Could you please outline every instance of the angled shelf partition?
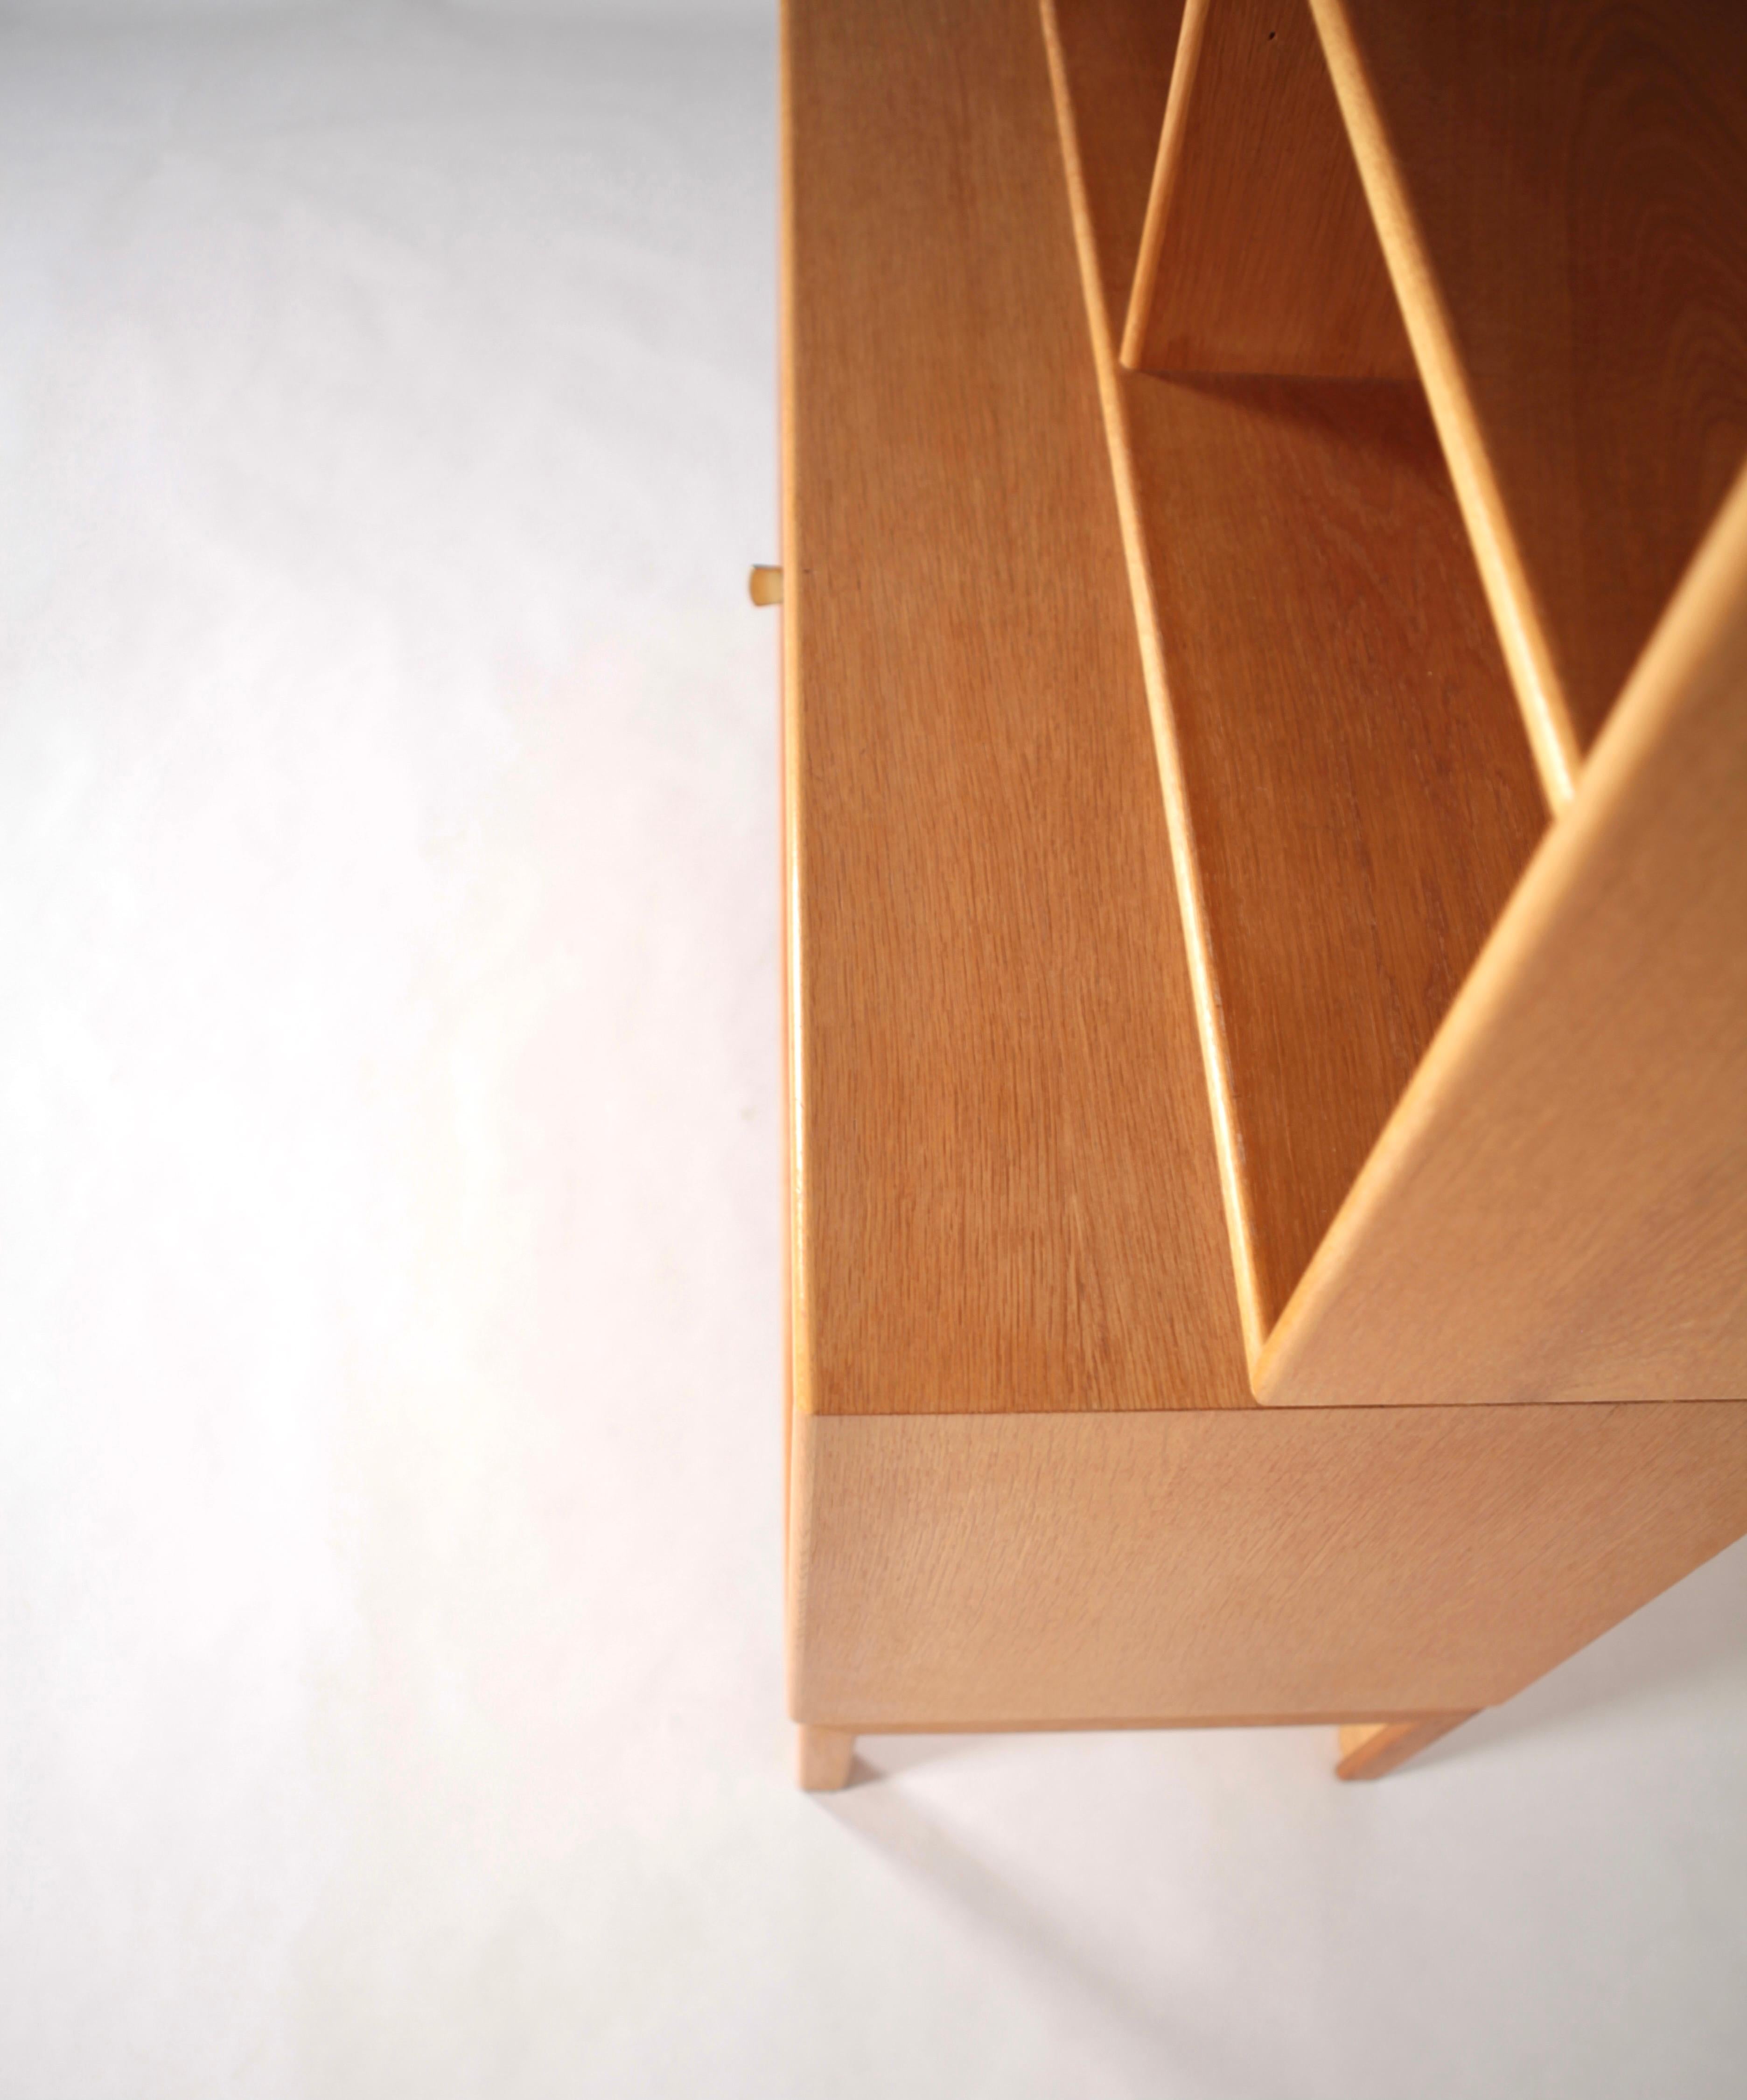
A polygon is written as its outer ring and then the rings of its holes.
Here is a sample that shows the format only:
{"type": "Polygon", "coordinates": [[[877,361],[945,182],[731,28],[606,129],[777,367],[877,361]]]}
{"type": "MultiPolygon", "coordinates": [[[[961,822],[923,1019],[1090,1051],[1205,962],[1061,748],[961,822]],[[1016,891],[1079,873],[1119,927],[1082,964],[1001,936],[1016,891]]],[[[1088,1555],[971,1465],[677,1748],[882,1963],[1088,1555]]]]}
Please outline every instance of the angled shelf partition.
{"type": "Polygon", "coordinates": [[[1552,805],[1569,802],[1584,759],[1747,453],[1747,10],[1723,0],[1569,0],[1535,7],[1496,0],[1309,0],[1552,805]]]}
{"type": "MultiPolygon", "coordinates": [[[[1172,79],[1157,176],[1139,143],[1154,131],[1171,24],[1147,0],[1062,1],[1044,11],[1083,267],[1192,958],[1246,1334],[1253,1365],[1526,865],[1546,822],[1529,752],[1449,479],[1417,380],[1332,376],[1341,343],[1290,326],[1299,304],[1316,311],[1313,281],[1290,275],[1284,299],[1264,267],[1210,311],[1218,257],[1172,232],[1184,211],[1227,198],[1226,240],[1240,224],[1264,265],[1304,242],[1309,181],[1340,177],[1347,186],[1319,261],[1392,298],[1308,17],[1273,38],[1252,0],[1187,9],[1180,44],[1194,60],[1187,112],[1181,73],[1172,79]],[[1227,356],[1224,369],[1127,371],[1114,354],[1125,307],[1132,343],[1227,356]],[[1154,62],[1095,73],[1090,60],[1120,16],[1123,49],[1153,40],[1154,62]],[[1271,342],[1322,376],[1251,376],[1271,342]],[[1242,125],[1248,109],[1273,139],[1275,157],[1260,173],[1242,125]],[[1281,126],[1291,121],[1312,134],[1299,180],[1281,126]]],[[[1367,312],[1368,365],[1393,361],[1375,304],[1347,302],[1340,313],[1367,312]]]]}
{"type": "MultiPolygon", "coordinates": [[[[1602,826],[1599,786],[1577,834],[1545,840],[1635,657],[1634,752],[1690,711],[1680,649],[1647,647],[1747,448],[1747,17],[1679,3],[1648,15],[1599,0],[1466,11],[1361,0],[1042,0],[1058,119],[1171,836],[1252,1382],[1267,1403],[1403,1404],[1468,1398],[1645,1398],[1677,1387],[1720,1396],[1747,1378],[1747,1310],[1736,1283],[1740,1194],[1705,1165],[1747,1139],[1747,1009],[1720,995],[1741,943],[1710,957],[1708,992],[1641,910],[1574,968],[1568,893],[1599,893],[1636,855],[1715,937],[1747,901],[1732,869],[1729,787],[1700,796],[1676,832],[1682,785],[1734,779],[1726,719],[1659,808],[1602,826]],[[1586,1052],[1597,1030],[1676,1074],[1694,1110],[1658,1123],[1648,1092],[1619,1107],[1614,1060],[1586,1052]],[[1635,1189],[1646,1209],[1586,1207],[1577,1189],[1635,1189]],[[1670,1327],[1670,1290],[1693,1310],[1670,1327]],[[1556,1055],[1572,1079],[1547,1092],[1556,1055]]],[[[1721,522],[1696,619],[1724,649],[1736,587],[1721,522]]]]}

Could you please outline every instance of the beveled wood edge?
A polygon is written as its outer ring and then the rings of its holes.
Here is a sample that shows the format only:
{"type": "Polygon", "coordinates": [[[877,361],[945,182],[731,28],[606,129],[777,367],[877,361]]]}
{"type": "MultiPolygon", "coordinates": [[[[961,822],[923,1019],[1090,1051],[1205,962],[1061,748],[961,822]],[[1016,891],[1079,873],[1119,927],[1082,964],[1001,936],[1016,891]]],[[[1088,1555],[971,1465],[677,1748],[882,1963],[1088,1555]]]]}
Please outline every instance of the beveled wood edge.
{"type": "Polygon", "coordinates": [[[1374,86],[1366,69],[1343,0],[1309,0],[1310,8],[1460,507],[1550,809],[1556,817],[1572,801],[1584,761],[1549,639],[1545,613],[1529,579],[1457,345],[1454,327],[1387,136],[1374,86]]]}
{"type": "Polygon", "coordinates": [[[785,1411],[785,1440],[794,1410],[812,1413],[805,1196],[805,1061],[802,1052],[801,838],[802,793],[800,641],[807,598],[805,574],[794,562],[796,468],[792,358],[796,227],[793,172],[793,64],[788,46],[793,23],[787,0],[780,10],[779,64],[779,558],[786,575],[781,614],[782,690],[781,733],[783,1039],[784,1103],[786,1381],[792,1404],[785,1411]]]}
{"type": "MultiPolygon", "coordinates": [[[[1189,111],[1211,0],[1186,0],[1132,286],[1117,356],[1123,368],[1134,370],[1143,368],[1163,240],[1185,146],[1189,111]]],[[[1044,6],[1046,33],[1053,40],[1060,35],[1052,0],[1044,6]]],[[[1063,113],[1064,94],[1056,86],[1058,124],[1065,139],[1070,126],[1063,113]]],[[[1061,69],[1052,45],[1051,60],[1052,87],[1061,69]]],[[[1080,207],[1075,204],[1076,239],[1079,234],[1080,207]]]]}
{"type": "Polygon", "coordinates": [[[1248,1221],[1251,1208],[1236,1125],[1230,1070],[1221,1011],[1214,982],[1200,867],[1160,643],[1158,613],[1132,463],[1132,449],[1110,316],[1105,307],[1056,0],[1039,0],[1048,71],[1131,593],[1136,611],[1136,627],[1167,818],[1167,827],[1212,1123],[1220,1191],[1233,1264],[1241,1331],[1252,1387],[1266,1330],[1248,1221]]]}

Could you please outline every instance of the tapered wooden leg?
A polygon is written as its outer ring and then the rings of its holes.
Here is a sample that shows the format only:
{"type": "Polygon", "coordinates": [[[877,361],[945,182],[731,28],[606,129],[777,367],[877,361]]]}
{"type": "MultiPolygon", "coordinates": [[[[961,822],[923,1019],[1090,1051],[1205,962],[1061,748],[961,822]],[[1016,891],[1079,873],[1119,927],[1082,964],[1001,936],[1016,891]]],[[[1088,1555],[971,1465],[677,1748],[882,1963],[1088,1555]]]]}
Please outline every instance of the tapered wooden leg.
{"type": "Polygon", "coordinates": [[[841,1789],[849,1780],[856,1737],[849,1732],[801,1724],[797,1728],[797,1779],[801,1789],[808,1791],[833,1791],[841,1789]]]}
{"type": "Polygon", "coordinates": [[[1336,1777],[1343,1780],[1377,1779],[1393,1771],[1472,1716],[1472,1710],[1427,1716],[1406,1722],[1341,1726],[1339,1732],[1339,1760],[1336,1767],[1336,1777]]]}

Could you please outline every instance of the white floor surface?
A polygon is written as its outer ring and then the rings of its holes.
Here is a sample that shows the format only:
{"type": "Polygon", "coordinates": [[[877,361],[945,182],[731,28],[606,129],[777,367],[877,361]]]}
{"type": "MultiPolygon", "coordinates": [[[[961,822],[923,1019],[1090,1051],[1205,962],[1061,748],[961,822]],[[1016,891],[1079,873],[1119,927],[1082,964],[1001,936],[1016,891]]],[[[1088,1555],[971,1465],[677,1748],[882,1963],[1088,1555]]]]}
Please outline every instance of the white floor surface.
{"type": "Polygon", "coordinates": [[[792,1791],[780,1683],[775,620],[746,605],[746,566],[774,552],[774,50],[758,32],[589,28],[354,11],[330,18],[0,30],[0,2090],[5,2100],[1733,2100],[1747,2085],[1747,1559],[1739,1547],[1523,1697],[1376,1788],[1336,1786],[1330,1731],[871,1742],[862,1783],[832,1800],[792,1791]]]}

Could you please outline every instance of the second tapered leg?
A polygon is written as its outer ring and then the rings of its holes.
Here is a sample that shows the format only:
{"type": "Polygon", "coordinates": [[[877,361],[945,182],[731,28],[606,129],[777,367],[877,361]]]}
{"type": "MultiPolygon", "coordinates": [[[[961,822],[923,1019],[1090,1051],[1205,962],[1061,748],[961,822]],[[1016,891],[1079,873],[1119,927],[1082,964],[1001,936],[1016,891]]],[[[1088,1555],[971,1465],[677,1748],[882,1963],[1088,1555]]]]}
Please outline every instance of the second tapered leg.
{"type": "Polygon", "coordinates": [[[1471,1710],[1426,1716],[1405,1722],[1343,1726],[1339,1731],[1339,1758],[1335,1776],[1344,1780],[1379,1778],[1393,1771],[1471,1717],[1471,1710]]]}

